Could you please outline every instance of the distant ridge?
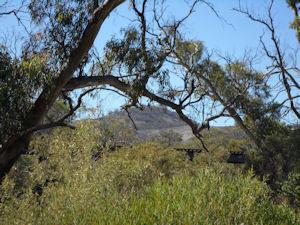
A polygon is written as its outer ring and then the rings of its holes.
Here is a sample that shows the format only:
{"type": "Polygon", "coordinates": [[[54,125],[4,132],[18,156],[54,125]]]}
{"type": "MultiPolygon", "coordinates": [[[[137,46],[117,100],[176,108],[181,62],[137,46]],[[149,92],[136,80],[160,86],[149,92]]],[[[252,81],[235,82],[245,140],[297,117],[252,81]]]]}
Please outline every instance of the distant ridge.
{"type": "MultiPolygon", "coordinates": [[[[150,107],[146,106],[141,110],[137,108],[132,108],[128,110],[132,119],[133,119],[135,124],[137,128],[137,133],[140,138],[146,139],[154,135],[159,133],[161,131],[165,131],[172,130],[180,134],[184,141],[190,139],[193,135],[191,130],[189,126],[184,123],[178,116],[176,113],[161,107],[154,106],[150,107]]],[[[119,121],[125,122],[130,127],[134,127],[128,116],[127,112],[123,110],[117,110],[106,115],[103,119],[110,118],[116,119],[119,121]]]]}
{"type": "MultiPolygon", "coordinates": [[[[151,107],[145,106],[143,110],[132,108],[128,110],[137,128],[137,134],[139,138],[146,139],[150,138],[152,136],[157,134],[162,131],[169,131],[171,130],[181,135],[183,140],[186,141],[194,137],[194,136],[190,128],[186,123],[182,121],[176,113],[161,107],[153,106],[151,107]]],[[[236,127],[233,126],[229,127],[211,127],[211,133],[220,134],[230,137],[237,138],[242,136],[245,137],[241,130],[236,127]]],[[[128,116],[126,111],[117,110],[110,113],[101,119],[115,119],[125,124],[129,127],[134,127],[128,116]]]]}
{"type": "MultiPolygon", "coordinates": [[[[133,118],[138,129],[144,130],[145,129],[157,129],[170,128],[175,127],[186,126],[186,125],[178,116],[175,112],[158,107],[144,107],[143,111],[137,108],[132,108],[128,110],[132,118],[133,118]]],[[[109,117],[113,117],[122,119],[124,118],[128,118],[127,112],[118,110],[119,111],[115,111],[108,114],[109,117]]]]}

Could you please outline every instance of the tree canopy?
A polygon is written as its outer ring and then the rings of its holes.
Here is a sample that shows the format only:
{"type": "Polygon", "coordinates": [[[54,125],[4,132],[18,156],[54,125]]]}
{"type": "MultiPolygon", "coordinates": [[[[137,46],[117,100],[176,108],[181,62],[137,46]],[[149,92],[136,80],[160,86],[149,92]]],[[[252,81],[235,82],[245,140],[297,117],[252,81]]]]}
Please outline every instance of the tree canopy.
{"type": "MultiPolygon", "coordinates": [[[[241,5],[235,10],[265,27],[271,41],[269,45],[265,39],[261,38],[261,49],[270,62],[267,71],[260,71],[253,66],[254,55],[247,54],[240,60],[218,54],[218,59],[207,49],[202,41],[186,37],[183,23],[190,18],[196,9],[197,5],[202,3],[219,18],[218,14],[211,3],[203,0],[187,1],[189,6],[184,17],[172,16],[165,9],[166,1],[150,0],[137,1],[130,0],[129,9],[135,14],[132,22],[122,29],[120,34],[111,38],[104,47],[103,54],[99,55],[93,45],[96,37],[101,38],[101,26],[113,11],[127,1],[121,0],[89,1],[66,1],[62,0],[40,1],[32,0],[26,9],[29,13],[31,22],[35,24],[37,30],[32,31],[23,45],[21,55],[14,57],[7,53],[7,49],[1,47],[1,88],[0,92],[1,110],[1,128],[7,132],[1,133],[0,164],[0,178],[5,175],[22,153],[26,152],[32,135],[36,131],[59,126],[70,126],[67,121],[81,106],[84,96],[105,88],[110,88],[126,97],[129,101],[122,108],[138,107],[142,108],[141,99],[147,98],[149,104],[160,104],[175,111],[181,119],[190,126],[194,135],[201,141],[203,149],[208,150],[203,139],[202,131],[210,128],[210,123],[219,118],[228,117],[234,119],[235,123],[242,128],[257,148],[263,149],[268,134],[268,127],[272,127],[274,120],[278,122],[286,115],[291,113],[299,119],[299,68],[296,63],[291,64],[285,54],[275,28],[272,11],[273,1],[269,4],[268,14],[265,19],[253,14],[245,7],[241,5]],[[56,104],[64,104],[62,113],[51,119],[47,118],[56,104]],[[191,111],[196,112],[197,118],[191,117],[191,111]],[[179,80],[175,85],[174,79],[179,80]],[[74,98],[75,91],[78,97],[74,98]]],[[[291,7],[297,5],[299,1],[288,1],[291,7]]],[[[19,11],[12,11],[17,17],[19,11]]]]}

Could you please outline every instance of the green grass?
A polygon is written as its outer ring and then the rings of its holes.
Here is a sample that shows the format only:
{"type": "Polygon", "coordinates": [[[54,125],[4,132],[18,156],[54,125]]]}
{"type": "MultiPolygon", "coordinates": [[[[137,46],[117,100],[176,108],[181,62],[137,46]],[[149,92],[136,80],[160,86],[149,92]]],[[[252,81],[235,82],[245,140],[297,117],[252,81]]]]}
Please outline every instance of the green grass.
{"type": "Polygon", "coordinates": [[[23,175],[27,182],[23,183],[16,179],[16,174],[12,173],[5,181],[0,191],[0,224],[60,224],[182,224],[186,225],[191,224],[300,224],[299,217],[292,209],[285,205],[277,205],[272,202],[268,187],[262,182],[253,177],[251,172],[245,175],[240,174],[234,167],[226,164],[212,162],[208,167],[206,163],[201,164],[201,155],[193,162],[188,161],[183,154],[151,143],[125,148],[113,153],[107,153],[98,161],[91,160],[91,154],[97,147],[97,136],[89,126],[82,125],[75,131],[57,130],[48,138],[37,138],[31,146],[49,156],[47,160],[39,162],[32,156],[26,156],[31,158],[23,158],[22,170],[29,172],[23,175]],[[45,188],[41,197],[32,193],[32,187],[46,179],[59,179],[58,183],[51,184],[45,188]],[[22,194],[17,197],[18,190],[22,190],[22,194]]]}

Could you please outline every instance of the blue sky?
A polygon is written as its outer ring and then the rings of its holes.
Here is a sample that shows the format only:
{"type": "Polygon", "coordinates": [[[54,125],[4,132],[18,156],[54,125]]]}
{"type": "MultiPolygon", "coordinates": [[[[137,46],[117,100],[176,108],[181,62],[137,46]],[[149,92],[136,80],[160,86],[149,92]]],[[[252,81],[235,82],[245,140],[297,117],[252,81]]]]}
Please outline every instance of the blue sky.
{"type": "MultiPolygon", "coordinates": [[[[202,40],[209,51],[213,50],[224,54],[228,54],[235,57],[241,57],[245,51],[250,49],[257,50],[259,46],[259,38],[265,29],[260,25],[252,22],[244,16],[232,10],[234,7],[238,7],[239,0],[215,0],[210,2],[212,3],[222,19],[218,18],[205,4],[199,4],[196,11],[184,25],[183,29],[188,38],[197,39],[202,40]]],[[[275,0],[273,11],[275,23],[282,46],[290,48],[295,48],[299,45],[295,37],[295,31],[289,28],[289,24],[293,19],[292,11],[287,6],[285,0],[275,0]]],[[[102,28],[102,32],[97,39],[96,44],[100,48],[105,44],[104,40],[114,34],[118,34],[118,32],[122,26],[126,26],[130,22],[127,18],[132,16],[128,10],[128,4],[125,4],[116,11],[117,16],[111,16],[102,28]]],[[[110,93],[104,94],[102,104],[106,112],[114,109],[124,103],[118,96],[110,93]]],[[[242,4],[247,6],[256,13],[263,16],[266,14],[266,10],[270,1],[253,0],[251,1],[241,1],[242,4]]],[[[179,17],[185,14],[187,9],[184,5],[182,0],[174,0],[172,1],[167,1],[168,5],[168,11],[171,11],[174,15],[179,17]]],[[[215,125],[231,125],[235,122],[229,119],[216,121],[215,125]]],[[[264,71],[266,62],[262,60],[257,67],[264,71]]]]}
{"type": "MultiPolygon", "coordinates": [[[[227,23],[216,17],[212,11],[204,4],[200,4],[196,7],[196,11],[184,25],[184,30],[190,38],[203,40],[208,49],[215,49],[233,54],[238,54],[243,50],[247,48],[253,48],[257,47],[259,41],[258,37],[262,34],[263,28],[259,25],[251,22],[244,16],[232,10],[233,8],[238,6],[239,0],[210,0],[219,14],[227,23]]],[[[282,41],[292,46],[297,46],[294,30],[289,29],[289,24],[293,19],[292,11],[287,6],[285,0],[275,0],[273,11],[275,16],[275,23],[278,29],[282,41]]],[[[101,47],[111,35],[118,33],[121,27],[127,25],[130,21],[126,17],[131,17],[128,4],[123,4],[114,15],[109,18],[104,25],[95,45],[101,47]]],[[[249,6],[257,14],[264,15],[269,2],[268,0],[241,0],[242,3],[249,6]]],[[[171,0],[167,1],[168,11],[171,11],[174,15],[179,17],[185,13],[187,8],[185,7],[184,0],[171,0]]]]}
{"type": "MultiPolygon", "coordinates": [[[[259,37],[263,32],[263,27],[252,22],[244,16],[231,10],[239,5],[239,0],[210,0],[219,14],[223,19],[217,18],[215,14],[204,4],[200,4],[196,7],[196,11],[184,25],[183,29],[186,34],[186,37],[203,41],[209,51],[214,50],[237,57],[242,56],[243,52],[248,49],[257,49],[259,45],[259,37]]],[[[95,47],[101,52],[104,45],[113,35],[119,35],[122,27],[128,26],[132,17],[132,13],[129,9],[130,7],[128,3],[125,3],[114,12],[107,20],[104,24],[95,42],[95,47]]],[[[289,28],[289,24],[293,19],[292,11],[288,8],[285,0],[275,0],[273,11],[275,19],[275,23],[280,37],[282,46],[290,48],[294,48],[299,47],[295,37],[295,31],[289,28]]],[[[118,108],[125,102],[115,94],[104,92],[98,100],[88,101],[91,106],[95,106],[101,101],[102,111],[105,113],[118,108]]],[[[12,16],[0,17],[0,36],[12,32],[24,34],[24,30],[12,16]]],[[[261,15],[265,15],[267,7],[270,1],[266,0],[241,0],[241,4],[246,5],[256,13],[261,15]]],[[[167,10],[177,17],[185,14],[187,8],[184,0],[167,0],[167,10]]],[[[264,71],[264,61],[261,61],[258,67],[264,71]]],[[[25,22],[28,29],[31,25],[25,22]]],[[[218,125],[223,125],[224,121],[218,123],[218,125]]],[[[227,121],[227,124],[232,124],[232,121],[227,121]]],[[[0,5],[5,1],[0,0],[0,5]]]]}

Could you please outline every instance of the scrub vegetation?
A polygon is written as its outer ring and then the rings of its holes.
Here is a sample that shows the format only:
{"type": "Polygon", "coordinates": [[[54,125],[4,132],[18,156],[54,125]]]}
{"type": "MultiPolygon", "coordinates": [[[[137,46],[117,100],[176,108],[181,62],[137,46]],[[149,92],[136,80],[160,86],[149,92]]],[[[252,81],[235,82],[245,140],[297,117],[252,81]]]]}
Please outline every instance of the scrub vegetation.
{"type": "Polygon", "coordinates": [[[55,129],[50,133],[37,135],[31,144],[32,154],[24,155],[4,181],[1,187],[1,196],[0,211],[2,224],[243,224],[299,224],[299,213],[287,204],[275,203],[271,196],[271,191],[265,182],[255,178],[253,171],[249,170],[244,173],[240,172],[243,166],[230,165],[214,156],[205,153],[197,155],[193,161],[189,161],[184,154],[173,149],[163,147],[158,143],[146,143],[123,147],[112,152],[100,147],[99,139],[101,132],[91,123],[86,121],[78,123],[75,131],[65,128],[55,129]],[[101,157],[96,160],[93,156],[101,148],[101,157]]]}
{"type": "Polygon", "coordinates": [[[208,48],[210,40],[203,40],[192,33],[193,21],[204,22],[195,25],[204,32],[215,27],[194,17],[210,12],[224,25],[221,31],[215,31],[222,45],[228,38],[222,39],[222,32],[229,26],[235,41],[248,25],[245,21],[242,30],[235,30],[218,11],[218,6],[225,10],[227,6],[220,1],[198,0],[30,0],[15,1],[0,0],[0,30],[8,24],[18,23],[17,32],[8,29],[7,35],[0,33],[0,224],[150,224],[300,224],[300,110],[299,43],[300,39],[299,0],[276,1],[272,0],[247,2],[241,0],[230,13],[244,17],[262,29],[262,35],[252,33],[258,44],[236,56],[208,48]],[[104,116],[94,116],[102,112],[101,104],[97,101],[108,93],[114,93],[123,97],[124,105],[115,106],[109,102],[110,106],[121,109],[104,116]],[[282,9],[293,14],[286,26],[294,30],[286,45],[284,35],[288,35],[278,24],[285,21],[275,13],[282,9]],[[231,127],[212,127],[215,123],[229,119],[232,123],[231,127]],[[110,37],[108,31],[115,31],[110,37]],[[99,49],[100,42],[104,48],[99,49]]]}

